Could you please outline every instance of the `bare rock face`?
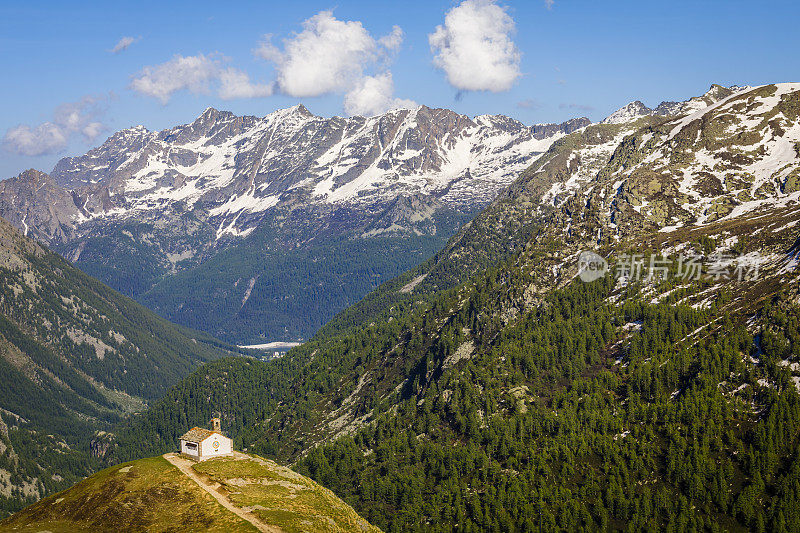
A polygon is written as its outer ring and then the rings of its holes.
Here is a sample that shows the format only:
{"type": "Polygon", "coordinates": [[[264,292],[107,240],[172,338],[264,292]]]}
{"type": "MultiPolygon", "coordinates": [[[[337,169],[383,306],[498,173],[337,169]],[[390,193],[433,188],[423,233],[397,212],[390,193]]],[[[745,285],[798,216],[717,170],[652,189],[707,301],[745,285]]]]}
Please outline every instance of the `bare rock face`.
{"type": "Polygon", "coordinates": [[[105,459],[116,446],[116,439],[114,434],[103,431],[98,431],[90,442],[90,456],[100,459],[105,459]]]}
{"type": "Polygon", "coordinates": [[[27,236],[31,236],[45,242],[69,240],[75,233],[75,226],[81,218],[80,210],[76,204],[76,198],[68,191],[58,186],[50,176],[37,170],[30,169],[16,177],[0,182],[0,213],[27,236]]]}

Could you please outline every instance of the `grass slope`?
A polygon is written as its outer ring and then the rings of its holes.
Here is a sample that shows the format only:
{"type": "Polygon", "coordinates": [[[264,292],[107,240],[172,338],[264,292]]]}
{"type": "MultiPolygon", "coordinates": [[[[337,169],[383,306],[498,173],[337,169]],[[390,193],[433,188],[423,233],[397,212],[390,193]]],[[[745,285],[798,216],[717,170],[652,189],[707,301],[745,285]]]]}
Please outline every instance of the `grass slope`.
{"type": "MultiPolygon", "coordinates": [[[[196,483],[161,456],[134,461],[103,470],[65,491],[51,496],[1,522],[0,529],[4,531],[68,533],[82,531],[222,531],[229,533],[258,531],[256,527],[227,510],[196,483]]],[[[309,479],[260,457],[237,454],[233,457],[218,458],[194,465],[194,469],[234,505],[254,514],[268,526],[290,533],[305,531],[380,531],[364,520],[351,508],[331,492],[309,479]]]]}
{"type": "Polygon", "coordinates": [[[250,532],[257,531],[253,526],[225,509],[195,483],[161,457],[134,461],[103,470],[65,491],[51,496],[1,522],[0,529],[7,531],[33,532],[47,530],[56,533],[67,533],[83,531],[189,531],[202,529],[207,531],[250,532]]]}
{"type": "Polygon", "coordinates": [[[205,461],[194,466],[194,470],[207,477],[209,481],[221,484],[221,492],[225,493],[233,504],[244,509],[249,509],[266,524],[278,526],[288,533],[308,531],[323,532],[352,531],[376,532],[381,531],[364,520],[348,505],[330,491],[312,480],[274,462],[255,456],[238,454],[234,457],[225,457],[205,461]]]}

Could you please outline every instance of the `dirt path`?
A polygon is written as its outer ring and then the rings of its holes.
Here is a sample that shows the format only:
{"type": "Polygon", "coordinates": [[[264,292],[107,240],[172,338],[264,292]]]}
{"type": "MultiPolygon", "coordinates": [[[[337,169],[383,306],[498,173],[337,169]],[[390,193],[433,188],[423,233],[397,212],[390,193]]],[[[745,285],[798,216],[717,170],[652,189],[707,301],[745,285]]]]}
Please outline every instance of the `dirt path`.
{"type": "Polygon", "coordinates": [[[193,462],[180,456],[175,453],[169,453],[162,455],[166,460],[176,467],[185,475],[191,479],[202,489],[213,497],[225,508],[250,523],[260,531],[268,533],[283,533],[282,529],[265,524],[261,521],[253,514],[235,506],[222,494],[217,491],[219,484],[210,485],[199,476],[192,468],[193,462]]]}

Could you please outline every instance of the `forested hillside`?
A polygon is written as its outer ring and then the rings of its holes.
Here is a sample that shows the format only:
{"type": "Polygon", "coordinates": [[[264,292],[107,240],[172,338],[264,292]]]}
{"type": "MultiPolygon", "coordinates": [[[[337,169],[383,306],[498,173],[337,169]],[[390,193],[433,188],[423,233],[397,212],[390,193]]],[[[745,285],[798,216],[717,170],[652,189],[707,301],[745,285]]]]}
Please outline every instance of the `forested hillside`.
{"type": "Polygon", "coordinates": [[[334,319],[309,342],[275,362],[223,360],[208,364],[175,388],[119,434],[110,460],[162,449],[176,437],[174,427],[205,419],[217,408],[240,446],[291,464],[338,493],[366,518],[386,531],[513,531],[590,529],[791,531],[798,528],[800,404],[800,311],[798,291],[798,196],[790,184],[800,153],[789,156],[781,144],[794,138],[798,92],[791,86],[770,86],[739,94],[722,94],[717,102],[684,117],[642,117],[624,126],[605,125],[573,134],[558,143],[432,260],[388,283],[334,319]],[[580,278],[580,251],[588,248],[608,259],[608,270],[590,283],[580,278]],[[718,173],[740,173],[711,188],[703,165],[734,147],[742,155],[716,167],[718,173]],[[737,120],[766,127],[764,138],[742,138],[737,120]],[[661,177],[660,161],[684,181],[680,189],[661,177]],[[686,273],[689,264],[699,264],[697,275],[686,273]],[[741,174],[745,166],[759,169],[752,175],[741,174]]]}
{"type": "Polygon", "coordinates": [[[753,315],[736,313],[733,293],[724,291],[712,305],[694,306],[711,283],[690,290],[660,283],[656,304],[649,287],[631,287],[619,293],[611,276],[589,284],[577,282],[546,295],[512,325],[503,326],[503,317],[486,313],[499,299],[516,297],[508,289],[531,279],[515,268],[499,269],[383,326],[374,325],[329,342],[322,352],[319,345],[276,363],[225,360],[210,364],[168,394],[127,438],[140,443],[154,431],[170,440],[170,429],[207,416],[208,404],[221,408],[240,445],[285,460],[299,460],[296,467],[336,492],[374,523],[387,530],[450,529],[456,522],[468,530],[576,529],[635,524],[637,529],[688,528],[758,529],[763,524],[775,530],[786,520],[790,531],[797,480],[792,458],[796,453],[800,403],[792,375],[800,350],[796,283],[767,297],[753,315]],[[304,455],[312,444],[339,434],[333,441],[304,455]],[[446,307],[460,305],[458,314],[446,316],[446,307]]]}
{"type": "Polygon", "coordinates": [[[140,411],[203,362],[231,354],[223,344],[205,335],[175,326],[74,268],[60,257],[21,235],[5,221],[0,218],[0,502],[2,511],[17,509],[25,501],[33,501],[44,494],[70,485],[100,465],[90,454],[90,442],[96,431],[109,429],[134,411],[140,411]]]}
{"type": "Polygon", "coordinates": [[[470,214],[441,210],[430,223],[434,229],[429,233],[363,235],[357,238],[322,229],[295,231],[290,244],[281,244],[286,235],[279,236],[272,228],[259,228],[243,241],[220,252],[190,270],[169,276],[137,297],[142,303],[172,321],[205,331],[230,342],[253,343],[268,341],[306,339],[340,311],[354,304],[382,283],[425,261],[440,249],[461,223],[469,219],[470,214]]]}

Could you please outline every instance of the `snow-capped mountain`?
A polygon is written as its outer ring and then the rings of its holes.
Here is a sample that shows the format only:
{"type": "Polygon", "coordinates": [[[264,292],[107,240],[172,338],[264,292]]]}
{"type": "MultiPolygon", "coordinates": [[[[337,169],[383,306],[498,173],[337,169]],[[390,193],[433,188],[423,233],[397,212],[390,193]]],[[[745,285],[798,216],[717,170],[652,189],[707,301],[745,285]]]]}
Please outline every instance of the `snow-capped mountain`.
{"type": "MultiPolygon", "coordinates": [[[[704,95],[681,102],[664,102],[651,109],[636,101],[597,125],[583,118],[557,125],[527,126],[503,116],[470,117],[424,107],[368,118],[319,118],[300,106],[262,117],[240,117],[210,109],[190,124],[154,133],[140,127],[119,132],[85,156],[63,159],[49,176],[31,171],[0,184],[0,213],[25,232],[48,243],[82,268],[175,321],[207,331],[229,340],[253,343],[303,338],[381,281],[417,264],[438,250],[473,212],[500,196],[486,216],[496,216],[507,239],[486,235],[485,251],[469,226],[462,229],[469,247],[448,255],[467,262],[449,273],[470,269],[492,245],[511,249],[519,229],[553,209],[558,221],[547,229],[569,239],[585,233],[598,240],[637,231],[644,226],[667,230],[734,218],[753,209],[796,206],[800,192],[800,141],[796,83],[749,88],[712,86],[704,95]]],[[[451,250],[460,249],[459,238],[450,243],[451,250]]]]}
{"type": "Polygon", "coordinates": [[[682,115],[701,110],[717,101],[734,93],[744,91],[751,87],[745,86],[737,86],[725,87],[714,84],[704,95],[680,102],[670,101],[664,101],[652,109],[637,100],[630,103],[617,110],[601,122],[605,124],[620,124],[630,122],[640,117],[647,116],[673,116],[682,115]]]}
{"type": "Polygon", "coordinates": [[[487,203],[556,139],[590,123],[587,119],[576,119],[560,125],[526,126],[505,116],[479,116],[474,119],[443,109],[400,110],[369,118],[320,118],[300,105],[261,117],[239,116],[209,108],[193,123],[154,133],[140,126],[120,131],[83,156],[62,159],[50,174],[55,182],[76,197],[80,215],[73,218],[77,226],[96,218],[109,220],[158,212],[203,210],[218,229],[217,237],[246,235],[257,227],[262,213],[279,204],[300,201],[313,204],[382,204],[402,195],[432,196],[445,205],[468,210],[487,203]]]}
{"type": "Polygon", "coordinates": [[[261,117],[239,116],[209,108],[192,123],[154,133],[141,126],[118,131],[98,147],[81,156],[61,159],[49,176],[32,170],[0,183],[0,214],[31,236],[49,244],[80,267],[172,319],[236,341],[290,340],[309,334],[335,312],[360,298],[375,284],[418,263],[440,247],[466,217],[488,203],[553,142],[591,123],[586,118],[555,124],[527,126],[508,117],[484,115],[472,118],[444,109],[399,110],[375,117],[321,118],[300,105],[261,117]],[[248,315],[248,331],[233,333],[221,322],[234,321],[239,329],[245,321],[239,315],[248,315]],[[298,273],[280,281],[290,270],[298,273]]]}
{"type": "Polygon", "coordinates": [[[572,145],[568,151],[558,146],[537,160],[529,173],[540,178],[528,185],[541,192],[540,205],[560,207],[571,211],[574,222],[591,212],[591,220],[602,221],[606,235],[635,231],[643,225],[666,232],[687,226],[702,226],[716,221],[733,219],[760,209],[774,209],[800,205],[800,83],[782,83],[750,88],[725,89],[714,85],[707,94],[675,106],[681,113],[662,117],[657,113],[639,116],[630,122],[594,124],[584,131],[585,145],[572,145]],[[569,161],[569,179],[547,179],[563,172],[563,161],[569,161]],[[574,215],[577,206],[584,215],[574,215]]]}
{"type": "Polygon", "coordinates": [[[637,118],[653,114],[653,110],[644,105],[642,102],[637,100],[630,103],[617,110],[602,121],[605,124],[618,124],[628,122],[637,118]]]}
{"type": "MultiPolygon", "coordinates": [[[[795,232],[800,204],[800,83],[782,83],[750,88],[723,89],[714,85],[706,95],[671,106],[682,111],[677,115],[644,114],[626,122],[593,124],[555,143],[466,228],[462,229],[437,258],[442,263],[434,285],[432,273],[419,286],[419,291],[447,285],[448,278],[461,279],[451,273],[470,272],[487,265],[488,258],[502,252],[510,253],[525,243],[526,236],[535,233],[543,241],[564,242],[562,260],[582,249],[627,243],[647,247],[638,237],[656,234],[659,238],[689,241],[709,233],[721,243],[754,240],[765,237],[749,233],[753,218],[768,226],[769,232],[795,232]]],[[[770,258],[796,264],[796,251],[769,250],[770,258]]],[[[552,263],[555,278],[562,263],[552,263]]]]}
{"type": "Polygon", "coordinates": [[[635,227],[645,223],[667,232],[686,226],[702,226],[719,220],[731,220],[761,209],[771,210],[800,205],[800,83],[781,83],[737,91],[701,109],[640,129],[616,150],[609,164],[606,179],[597,181],[593,193],[597,198],[597,205],[606,205],[609,225],[613,228],[635,227]]]}

